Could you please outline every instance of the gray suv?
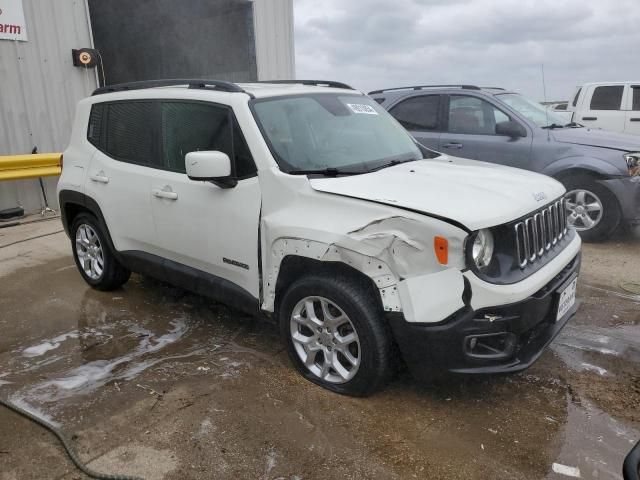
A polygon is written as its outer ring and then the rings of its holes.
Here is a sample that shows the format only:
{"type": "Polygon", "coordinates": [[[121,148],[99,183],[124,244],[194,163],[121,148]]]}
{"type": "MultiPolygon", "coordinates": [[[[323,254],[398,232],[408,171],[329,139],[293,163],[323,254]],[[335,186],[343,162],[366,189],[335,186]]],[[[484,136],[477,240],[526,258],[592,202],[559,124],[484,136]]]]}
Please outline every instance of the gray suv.
{"type": "Polygon", "coordinates": [[[499,88],[482,88],[470,85],[438,85],[397,88],[373,91],[368,94],[390,112],[421,144],[434,150],[457,156],[526,169],[552,176],[564,184],[567,190],[568,219],[586,241],[606,239],[620,224],[640,224],[640,137],[590,129],[576,123],[569,123],[561,117],[517,93],[499,88]]]}

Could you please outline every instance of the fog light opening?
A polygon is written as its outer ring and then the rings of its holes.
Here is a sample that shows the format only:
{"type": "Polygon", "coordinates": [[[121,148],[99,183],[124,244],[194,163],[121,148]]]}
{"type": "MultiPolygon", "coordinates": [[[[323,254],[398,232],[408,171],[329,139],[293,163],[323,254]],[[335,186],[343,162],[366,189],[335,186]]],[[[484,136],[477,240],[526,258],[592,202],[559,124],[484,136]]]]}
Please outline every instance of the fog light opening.
{"type": "Polygon", "coordinates": [[[513,353],[516,346],[516,337],[513,333],[507,332],[501,332],[499,333],[472,335],[465,338],[465,354],[473,358],[496,359],[510,357],[513,353]]]}

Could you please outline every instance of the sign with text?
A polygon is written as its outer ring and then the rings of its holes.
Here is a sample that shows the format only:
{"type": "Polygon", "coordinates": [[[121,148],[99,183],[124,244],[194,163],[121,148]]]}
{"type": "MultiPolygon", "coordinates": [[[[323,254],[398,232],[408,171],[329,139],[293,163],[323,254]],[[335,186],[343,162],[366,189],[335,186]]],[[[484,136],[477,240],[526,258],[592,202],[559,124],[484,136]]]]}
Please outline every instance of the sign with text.
{"type": "Polygon", "coordinates": [[[11,40],[28,41],[22,0],[0,0],[0,40],[11,40]]]}

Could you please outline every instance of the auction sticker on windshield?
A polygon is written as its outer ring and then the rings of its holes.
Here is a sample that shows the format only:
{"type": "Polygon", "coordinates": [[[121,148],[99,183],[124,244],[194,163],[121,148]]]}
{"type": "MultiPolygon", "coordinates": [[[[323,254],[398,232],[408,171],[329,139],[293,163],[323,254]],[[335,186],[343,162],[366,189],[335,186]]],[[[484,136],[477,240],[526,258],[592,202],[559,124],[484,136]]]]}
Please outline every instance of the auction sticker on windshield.
{"type": "Polygon", "coordinates": [[[357,104],[347,103],[346,105],[355,113],[359,114],[363,114],[378,115],[376,111],[372,106],[364,104],[357,104]]]}
{"type": "Polygon", "coordinates": [[[571,308],[575,303],[576,299],[577,279],[576,277],[560,294],[558,305],[558,309],[556,319],[556,321],[560,320],[571,308]]]}

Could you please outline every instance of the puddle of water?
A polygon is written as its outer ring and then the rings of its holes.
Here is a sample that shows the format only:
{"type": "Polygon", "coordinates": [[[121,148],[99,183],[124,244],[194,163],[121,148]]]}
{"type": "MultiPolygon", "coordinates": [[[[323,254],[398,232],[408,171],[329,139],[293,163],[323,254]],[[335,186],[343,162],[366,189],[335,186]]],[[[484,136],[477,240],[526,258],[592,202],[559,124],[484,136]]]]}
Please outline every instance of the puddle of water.
{"type": "MultiPolygon", "coordinates": [[[[11,394],[11,400],[18,405],[48,420],[53,420],[52,416],[34,406],[56,403],[65,398],[92,393],[109,382],[121,380],[131,380],[152,366],[162,361],[175,358],[181,358],[202,352],[199,350],[194,350],[181,355],[147,358],[151,355],[182,339],[188,333],[189,328],[185,320],[180,318],[169,322],[169,330],[162,334],[157,334],[137,324],[127,323],[126,328],[127,333],[122,338],[133,337],[138,341],[136,346],[113,358],[93,360],[73,368],[53,378],[31,385],[11,394]]],[[[87,335],[80,335],[75,331],[59,336],[24,350],[32,353],[35,358],[35,351],[44,354],[54,349],[44,349],[46,345],[59,344],[70,338],[87,338],[87,335]]],[[[62,356],[50,355],[46,362],[37,363],[36,368],[61,360],[62,356]]],[[[100,338],[101,332],[91,329],[100,338]]]]}
{"type": "Polygon", "coordinates": [[[626,362],[635,362],[640,363],[640,327],[629,325],[614,327],[596,327],[582,325],[578,326],[568,325],[553,344],[552,348],[570,368],[578,371],[587,370],[592,370],[602,375],[606,374],[608,370],[601,365],[594,364],[591,359],[594,354],[598,355],[602,364],[610,361],[605,357],[612,357],[618,359],[622,359],[626,362]]]}
{"type": "Polygon", "coordinates": [[[277,454],[275,449],[272,445],[267,452],[266,457],[265,473],[263,478],[265,479],[269,478],[271,471],[276,467],[277,463],[277,454]]]}
{"type": "Polygon", "coordinates": [[[597,373],[602,376],[608,375],[607,374],[607,370],[601,367],[584,362],[583,361],[580,365],[583,369],[589,371],[593,371],[597,373]]]}
{"type": "MultiPolygon", "coordinates": [[[[625,456],[640,436],[640,432],[619,422],[589,402],[583,400],[581,404],[577,404],[568,399],[567,404],[568,415],[566,423],[563,427],[563,444],[554,462],[579,469],[583,478],[603,480],[621,480],[622,463],[625,456]]],[[[550,472],[546,479],[556,479],[567,478],[550,472]]]]}
{"type": "Polygon", "coordinates": [[[61,428],[62,424],[54,419],[54,417],[48,413],[30,404],[20,395],[13,394],[9,396],[9,401],[18,407],[47,422],[57,428],[61,428]]]}
{"type": "Polygon", "coordinates": [[[615,296],[621,298],[627,299],[639,304],[640,304],[640,295],[637,294],[620,292],[608,289],[587,284],[583,284],[582,286],[595,291],[603,293],[607,295],[615,296]]]}
{"type": "Polygon", "coordinates": [[[22,351],[23,356],[28,357],[35,357],[43,355],[48,352],[55,349],[59,348],[62,343],[68,339],[75,339],[79,336],[78,332],[75,330],[70,332],[60,335],[54,338],[42,341],[42,343],[27,348],[22,351]]]}

